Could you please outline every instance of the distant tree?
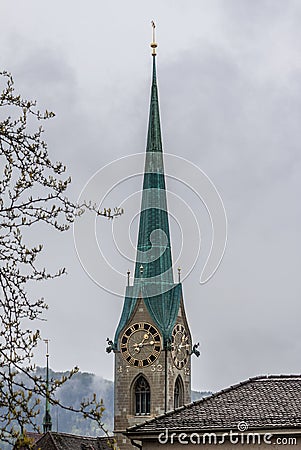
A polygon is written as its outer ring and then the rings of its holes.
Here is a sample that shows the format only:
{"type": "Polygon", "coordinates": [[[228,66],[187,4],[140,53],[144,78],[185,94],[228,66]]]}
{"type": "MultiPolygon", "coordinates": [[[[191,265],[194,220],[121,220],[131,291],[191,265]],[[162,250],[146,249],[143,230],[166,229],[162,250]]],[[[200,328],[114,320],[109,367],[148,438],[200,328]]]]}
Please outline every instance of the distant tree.
{"type": "MultiPolygon", "coordinates": [[[[36,261],[43,248],[41,244],[30,246],[26,243],[26,239],[34,240],[36,224],[43,223],[57,231],[62,232],[68,230],[70,224],[88,208],[93,210],[96,214],[110,218],[120,214],[119,210],[98,210],[96,206],[88,204],[79,205],[70,201],[65,193],[72,180],[64,175],[66,169],[62,162],[51,162],[46,143],[42,138],[43,128],[36,124],[54,116],[52,112],[41,113],[36,106],[36,102],[24,99],[15,93],[13,77],[8,72],[0,72],[1,91],[0,96],[0,310],[0,442],[11,442],[20,436],[27,426],[37,429],[35,419],[38,413],[40,399],[46,395],[46,381],[40,376],[36,376],[32,362],[34,351],[40,339],[40,334],[35,324],[48,307],[43,298],[33,299],[28,293],[28,286],[33,283],[58,277],[64,273],[66,269],[60,269],[54,274],[48,272],[46,268],[40,268],[36,261]],[[25,379],[19,377],[19,373],[26,375],[25,379]],[[30,320],[33,326],[27,326],[30,320]]],[[[80,407],[74,410],[102,425],[103,404],[95,397],[82,402],[80,407]]],[[[75,367],[68,376],[52,382],[48,394],[50,403],[57,403],[54,394],[56,389],[79,370],[75,367]]],[[[73,411],[72,407],[60,405],[73,411]]]]}

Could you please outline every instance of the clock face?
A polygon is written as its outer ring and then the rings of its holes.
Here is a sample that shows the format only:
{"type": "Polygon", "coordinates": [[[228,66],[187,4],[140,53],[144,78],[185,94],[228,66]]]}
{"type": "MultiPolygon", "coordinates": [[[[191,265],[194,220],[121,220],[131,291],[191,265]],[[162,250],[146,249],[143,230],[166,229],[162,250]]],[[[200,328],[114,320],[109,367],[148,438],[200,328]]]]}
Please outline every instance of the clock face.
{"type": "Polygon", "coordinates": [[[145,367],[154,363],[160,355],[161,349],[161,338],[157,329],[151,324],[143,322],[133,324],[126,329],[121,338],[121,342],[120,347],[122,355],[127,362],[132,365],[138,367],[145,367]]]}
{"type": "Polygon", "coordinates": [[[189,336],[185,328],[182,324],[176,324],[173,330],[172,335],[171,353],[174,364],[178,369],[182,369],[186,364],[188,360],[190,353],[190,347],[189,336]]]}

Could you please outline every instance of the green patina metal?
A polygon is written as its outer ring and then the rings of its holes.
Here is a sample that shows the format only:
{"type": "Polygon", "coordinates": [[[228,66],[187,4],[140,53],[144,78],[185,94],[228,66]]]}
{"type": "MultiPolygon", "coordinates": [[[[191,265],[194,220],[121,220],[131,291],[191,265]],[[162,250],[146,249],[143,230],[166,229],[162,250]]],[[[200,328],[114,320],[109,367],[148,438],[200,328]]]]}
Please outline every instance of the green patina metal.
{"type": "Polygon", "coordinates": [[[178,312],[181,298],[182,296],[182,286],[181,283],[175,284],[166,292],[152,296],[148,296],[148,285],[146,284],[141,286],[136,284],[132,286],[127,286],[126,291],[122,314],[115,335],[114,344],[114,348],[118,349],[118,339],[121,332],[127,325],[134,311],[139,298],[143,298],[149,312],[155,324],[161,332],[165,346],[169,343],[178,312]]]}
{"type": "Polygon", "coordinates": [[[165,182],[160,120],[156,70],[156,58],[153,54],[153,70],[148,132],[140,219],[134,281],[133,286],[127,286],[122,315],[115,336],[115,348],[117,348],[119,334],[131,318],[138,299],[142,297],[154,322],[160,330],[166,345],[170,337],[178,313],[182,291],[181,284],[174,284],[173,277],[171,248],[165,182]]]}
{"type": "Polygon", "coordinates": [[[43,432],[46,433],[52,429],[52,421],[50,412],[49,393],[49,361],[48,344],[48,340],[45,340],[47,347],[46,359],[47,363],[46,366],[46,385],[45,406],[45,413],[43,419],[43,432]]]}

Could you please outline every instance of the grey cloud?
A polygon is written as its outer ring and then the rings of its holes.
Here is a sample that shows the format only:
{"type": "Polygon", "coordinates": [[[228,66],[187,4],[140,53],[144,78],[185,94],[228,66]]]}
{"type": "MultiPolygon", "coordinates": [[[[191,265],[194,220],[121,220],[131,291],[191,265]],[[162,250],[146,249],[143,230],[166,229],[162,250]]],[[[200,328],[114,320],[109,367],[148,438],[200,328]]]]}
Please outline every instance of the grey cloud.
{"type": "MultiPolygon", "coordinates": [[[[229,241],[223,263],[213,279],[206,286],[200,286],[198,280],[204,255],[184,285],[186,305],[194,338],[202,342],[202,357],[193,363],[193,386],[199,389],[216,389],[259,373],[300,371],[299,361],[301,336],[296,317],[300,316],[300,286],[298,270],[300,266],[300,212],[298,194],[300,190],[300,49],[300,3],[296,1],[269,0],[261,1],[220,0],[203,2],[194,1],[184,7],[180,2],[170,13],[174,3],[158,4],[158,70],[162,124],[165,151],[187,158],[204,170],[217,185],[225,204],[229,221],[229,241]],[[181,23],[181,33],[176,32],[181,23]]],[[[58,114],[47,128],[46,135],[51,153],[66,162],[75,182],[71,192],[74,198],[94,171],[113,159],[144,150],[147,125],[150,67],[151,60],[138,52],[150,52],[137,42],[147,42],[148,19],[136,1],[126,8],[120,3],[124,17],[117,16],[112,24],[113,8],[104,2],[91,2],[89,30],[76,7],[72,13],[59,2],[53,2],[48,12],[61,7],[61,17],[46,31],[40,41],[28,33],[17,10],[14,28],[7,19],[1,38],[3,64],[13,72],[21,90],[58,114]],[[130,21],[138,24],[132,31],[126,24],[130,21]],[[70,46],[69,34],[77,45],[70,46]],[[103,27],[99,26],[100,8],[103,27]]],[[[58,238],[50,237],[46,248],[50,265],[67,265],[69,276],[46,287],[45,296],[50,306],[47,323],[43,324],[44,335],[52,339],[52,363],[55,369],[64,370],[77,363],[84,369],[112,378],[113,360],[105,354],[105,338],[113,335],[121,309],[121,302],[99,289],[85,274],[77,261],[71,235],[58,238]]],[[[26,28],[40,27],[28,12],[26,28]]],[[[129,263],[119,260],[115,265],[126,273],[129,263]]],[[[110,238],[110,226],[104,223],[100,231],[110,238]]],[[[195,211],[201,209],[192,197],[187,197],[195,211]]],[[[36,17],[46,21],[40,9],[36,8],[36,17]]],[[[49,237],[41,230],[37,239],[44,240],[49,237]]],[[[43,362],[42,350],[37,362],[43,362]]],[[[112,261],[119,257],[112,251],[112,261]]]]}

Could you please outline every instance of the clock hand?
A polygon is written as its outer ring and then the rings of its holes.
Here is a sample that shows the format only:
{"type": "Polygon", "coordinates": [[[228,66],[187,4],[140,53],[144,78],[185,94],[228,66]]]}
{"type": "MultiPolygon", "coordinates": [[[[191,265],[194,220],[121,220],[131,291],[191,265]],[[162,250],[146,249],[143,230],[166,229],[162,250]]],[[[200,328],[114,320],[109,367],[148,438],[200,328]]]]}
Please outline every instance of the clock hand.
{"type": "Polygon", "coordinates": [[[186,347],[184,348],[189,349],[189,344],[179,344],[178,349],[180,349],[186,347]]]}
{"type": "Polygon", "coordinates": [[[137,353],[139,353],[142,347],[142,346],[146,345],[150,345],[149,344],[144,342],[145,340],[149,339],[149,334],[147,333],[145,333],[143,339],[140,343],[135,343],[134,346],[134,351],[137,353]]]}
{"type": "Polygon", "coordinates": [[[136,347],[141,347],[143,345],[144,341],[148,339],[149,338],[149,334],[144,334],[143,340],[139,343],[135,343],[133,344],[135,348],[136,347]]]}
{"type": "Polygon", "coordinates": [[[151,342],[147,342],[141,343],[139,345],[140,347],[148,345],[153,345],[156,343],[153,341],[149,341],[151,342]]]}

